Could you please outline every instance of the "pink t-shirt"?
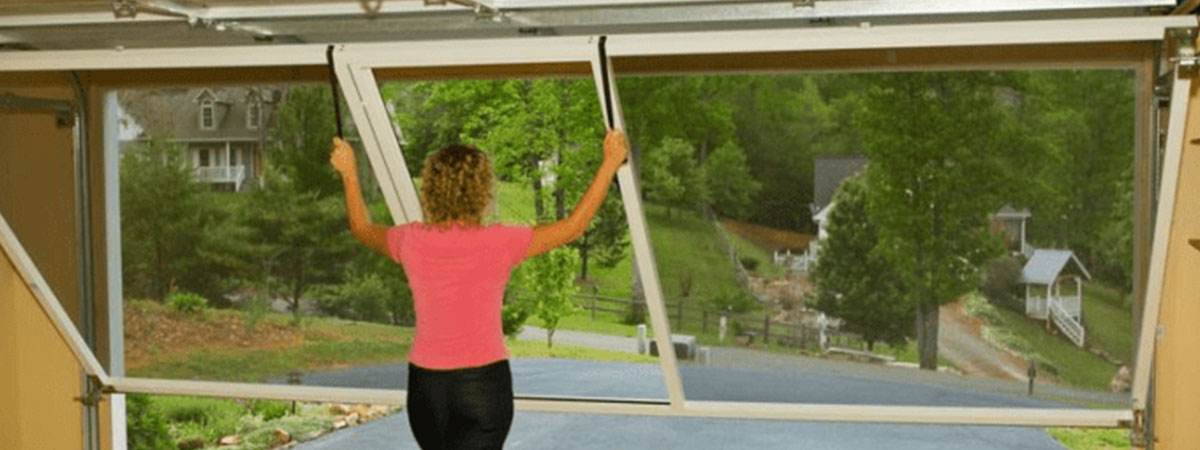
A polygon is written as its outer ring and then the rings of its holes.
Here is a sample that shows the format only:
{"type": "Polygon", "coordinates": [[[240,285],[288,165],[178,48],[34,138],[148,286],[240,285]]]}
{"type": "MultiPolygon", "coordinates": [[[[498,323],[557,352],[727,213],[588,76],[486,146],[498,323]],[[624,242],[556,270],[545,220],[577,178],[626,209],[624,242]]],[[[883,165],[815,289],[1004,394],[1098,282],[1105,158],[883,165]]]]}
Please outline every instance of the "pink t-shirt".
{"type": "Polygon", "coordinates": [[[481,228],[452,227],[444,231],[431,228],[419,223],[410,223],[392,227],[387,234],[387,242],[392,259],[401,264],[407,275],[413,294],[417,321],[414,341],[409,354],[409,362],[427,369],[451,369],[486,365],[508,357],[501,325],[501,309],[504,291],[512,270],[523,260],[532,239],[532,229],[527,227],[493,225],[481,228]]]}

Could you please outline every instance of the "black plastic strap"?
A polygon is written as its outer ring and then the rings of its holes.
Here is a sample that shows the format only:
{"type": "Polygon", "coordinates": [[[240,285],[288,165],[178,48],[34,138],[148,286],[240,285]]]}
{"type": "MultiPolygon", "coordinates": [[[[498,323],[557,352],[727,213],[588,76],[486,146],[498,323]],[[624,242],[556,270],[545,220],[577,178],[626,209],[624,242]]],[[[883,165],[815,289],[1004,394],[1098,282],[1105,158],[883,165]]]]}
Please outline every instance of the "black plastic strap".
{"type": "Polygon", "coordinates": [[[329,69],[332,97],[337,129],[337,137],[344,138],[343,131],[342,116],[340,110],[340,105],[339,86],[334,65],[334,45],[329,45],[326,52],[328,69],[329,69]]]}
{"type": "Polygon", "coordinates": [[[606,40],[607,36],[600,36],[598,41],[599,59],[603,94],[604,98],[604,105],[608,128],[613,129],[615,125],[614,111],[609,76],[608,60],[606,50],[606,40]]]}

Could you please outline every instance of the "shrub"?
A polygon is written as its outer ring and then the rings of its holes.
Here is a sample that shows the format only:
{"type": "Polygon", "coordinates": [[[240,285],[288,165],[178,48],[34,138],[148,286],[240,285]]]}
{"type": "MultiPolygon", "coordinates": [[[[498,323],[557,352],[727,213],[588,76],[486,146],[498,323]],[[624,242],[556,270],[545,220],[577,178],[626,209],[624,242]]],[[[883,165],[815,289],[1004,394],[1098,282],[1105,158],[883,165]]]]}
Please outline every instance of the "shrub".
{"type": "Polygon", "coordinates": [[[152,406],[149,396],[142,394],[128,394],[126,398],[126,407],[127,435],[129,450],[161,450],[174,448],[169,431],[169,426],[163,413],[152,406]]]}
{"type": "Polygon", "coordinates": [[[760,262],[759,260],[752,257],[741,257],[740,260],[741,265],[748,271],[754,271],[759,266],[760,262]]]}
{"type": "Polygon", "coordinates": [[[1006,256],[994,259],[987,263],[981,282],[981,290],[984,295],[991,303],[1023,313],[1022,292],[1020,281],[1022,266],[1019,260],[1010,256],[1006,256]]]}
{"type": "Polygon", "coordinates": [[[209,443],[214,443],[223,436],[237,434],[243,430],[244,426],[241,419],[245,414],[245,409],[232,400],[190,397],[161,397],[155,402],[161,407],[168,422],[174,425],[177,436],[187,439],[200,438],[209,443]]]}
{"type": "Polygon", "coordinates": [[[524,324],[530,316],[529,308],[517,300],[515,296],[509,296],[502,308],[502,331],[507,337],[512,337],[518,334],[522,329],[524,324]]]}
{"type": "Polygon", "coordinates": [[[622,323],[628,325],[637,325],[645,323],[645,318],[646,312],[644,303],[639,303],[631,301],[625,309],[622,319],[622,323]]]}
{"type": "Polygon", "coordinates": [[[290,403],[285,401],[261,400],[251,400],[248,405],[250,410],[253,414],[261,417],[263,421],[269,421],[283,417],[288,415],[291,407],[290,403]]]}
{"type": "Polygon", "coordinates": [[[181,313],[193,315],[202,313],[208,306],[208,302],[204,297],[194,294],[186,292],[177,291],[171,293],[166,300],[171,309],[181,313]]]}

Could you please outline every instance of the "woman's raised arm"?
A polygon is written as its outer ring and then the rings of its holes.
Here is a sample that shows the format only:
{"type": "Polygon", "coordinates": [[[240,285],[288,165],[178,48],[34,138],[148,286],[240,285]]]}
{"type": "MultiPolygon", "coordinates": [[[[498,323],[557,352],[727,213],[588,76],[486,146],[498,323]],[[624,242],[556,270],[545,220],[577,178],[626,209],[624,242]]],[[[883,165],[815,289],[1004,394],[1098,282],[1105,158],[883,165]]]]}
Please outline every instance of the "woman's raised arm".
{"type": "Polygon", "coordinates": [[[526,253],[526,258],[536,256],[568,243],[582,235],[602,203],[612,182],[613,177],[617,170],[625,160],[629,152],[627,140],[622,132],[612,129],[606,137],[604,144],[604,159],[593,180],[572,212],[566,219],[551,223],[537,226],[533,230],[532,241],[526,253]]]}
{"type": "Polygon", "coordinates": [[[347,216],[351,233],[356,239],[372,250],[386,257],[391,258],[386,238],[389,227],[372,223],[368,213],[362,195],[358,179],[356,158],[353,150],[343,139],[334,137],[330,162],[341,176],[343,183],[347,216]]]}

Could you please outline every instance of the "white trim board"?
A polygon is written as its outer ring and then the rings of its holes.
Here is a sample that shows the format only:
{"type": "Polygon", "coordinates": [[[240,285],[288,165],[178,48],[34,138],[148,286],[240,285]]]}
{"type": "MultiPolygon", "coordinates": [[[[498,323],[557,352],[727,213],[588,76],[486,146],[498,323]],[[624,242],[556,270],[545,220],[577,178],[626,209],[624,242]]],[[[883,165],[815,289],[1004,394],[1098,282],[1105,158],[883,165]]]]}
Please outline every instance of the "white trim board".
{"type": "MultiPolygon", "coordinates": [[[[580,414],[603,414],[826,422],[1029,426],[1110,427],[1128,427],[1133,418],[1133,411],[1053,408],[1008,408],[853,405],[730,402],[716,401],[688,401],[679,406],[655,404],[659,399],[629,399],[625,402],[583,398],[518,398],[515,402],[515,410],[580,414]]],[[[249,398],[366,404],[405,405],[407,392],[402,390],[391,390],[304,386],[129,378],[113,378],[113,386],[118,392],[169,395],[188,395],[233,398],[249,398]]]]}
{"type": "MultiPolygon", "coordinates": [[[[608,44],[610,57],[794,51],[923,48],[943,47],[1161,41],[1166,28],[1195,27],[1197,22],[1193,16],[1152,16],[1148,17],[937,24],[933,25],[892,25],[746,31],[723,31],[611,35],[608,44]]],[[[325,64],[325,45],[302,44],[114,50],[84,50],[9,52],[0,62],[0,72],[52,70],[321,66],[325,64]]],[[[590,36],[386,42],[345,44],[341,54],[348,61],[372,67],[430,67],[567,62],[588,62],[591,57],[590,36]]]]}

